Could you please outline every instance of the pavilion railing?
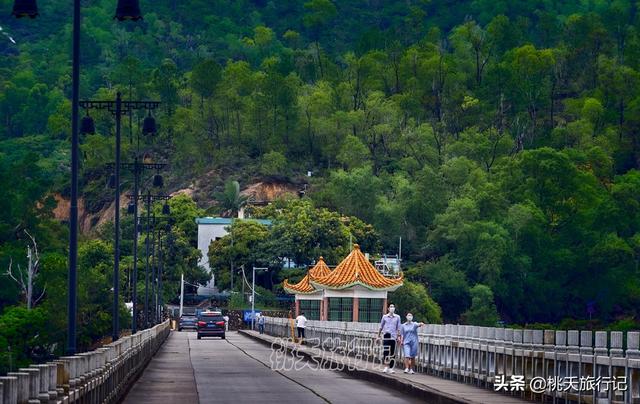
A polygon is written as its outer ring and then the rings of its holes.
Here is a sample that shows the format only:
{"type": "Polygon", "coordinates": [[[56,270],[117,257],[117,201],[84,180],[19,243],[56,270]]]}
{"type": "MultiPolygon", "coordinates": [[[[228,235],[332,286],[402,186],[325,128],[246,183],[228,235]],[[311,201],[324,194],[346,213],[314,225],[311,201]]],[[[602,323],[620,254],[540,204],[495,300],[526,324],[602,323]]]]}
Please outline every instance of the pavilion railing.
{"type": "Polygon", "coordinates": [[[170,333],[170,324],[168,320],[151,328],[140,331],[134,335],[123,337],[116,341],[96,350],[65,357],[43,364],[33,365],[8,374],[0,379],[0,404],[33,404],[70,403],[97,404],[118,402],[170,333]]]}
{"type": "MultiPolygon", "coordinates": [[[[566,401],[593,403],[640,403],[640,332],[631,332],[534,330],[458,325],[429,324],[420,328],[416,365],[417,371],[537,401],[552,402],[566,401]]],[[[379,324],[369,323],[308,320],[306,330],[307,344],[328,350],[337,351],[367,361],[380,363],[382,353],[380,344],[376,337],[379,324]]],[[[292,319],[265,317],[265,332],[269,335],[286,338],[292,338],[292,319]]],[[[396,349],[398,359],[403,360],[403,349],[396,349]]]]}

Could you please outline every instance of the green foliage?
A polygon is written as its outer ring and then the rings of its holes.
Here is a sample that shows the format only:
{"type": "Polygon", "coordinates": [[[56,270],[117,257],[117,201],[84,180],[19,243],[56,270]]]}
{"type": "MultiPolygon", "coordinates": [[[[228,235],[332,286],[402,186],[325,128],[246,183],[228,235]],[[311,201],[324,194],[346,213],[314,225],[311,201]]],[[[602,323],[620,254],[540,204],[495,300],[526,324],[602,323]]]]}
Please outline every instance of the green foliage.
{"type": "Polygon", "coordinates": [[[379,246],[379,238],[372,226],[354,217],[342,217],[336,213],[323,208],[317,208],[309,198],[280,201],[256,211],[256,217],[269,218],[273,225],[267,226],[252,220],[235,220],[229,228],[229,234],[211,243],[209,250],[210,267],[215,271],[218,286],[224,289],[231,285],[230,272],[232,266],[237,269],[243,265],[247,274],[253,266],[268,267],[270,273],[257,275],[258,283],[271,289],[283,280],[283,274],[292,272],[281,268],[284,261],[291,261],[298,266],[309,266],[322,255],[327,262],[336,264],[350,252],[349,241],[360,243],[365,252],[376,253],[379,246]]]}
{"type": "Polygon", "coordinates": [[[393,303],[396,307],[397,313],[403,317],[403,322],[406,314],[410,312],[414,315],[414,320],[429,323],[442,323],[441,309],[435,301],[429,296],[425,287],[421,284],[405,280],[403,285],[395,291],[390,293],[388,297],[388,302],[393,303]]]}
{"type": "MultiPolygon", "coordinates": [[[[490,287],[500,318],[510,323],[556,323],[567,317],[585,321],[587,303],[595,307],[594,321],[604,323],[637,316],[640,286],[636,268],[640,251],[640,166],[639,29],[631,2],[528,2],[460,1],[450,8],[437,1],[392,2],[354,0],[169,2],[161,0],[136,27],[113,26],[107,11],[113,6],[99,0],[84,8],[82,95],[94,99],[113,99],[117,90],[130,98],[162,100],[161,109],[154,112],[161,129],[156,137],[140,138],[148,159],[171,162],[170,191],[191,186],[210,188],[196,194],[197,202],[181,195],[170,200],[172,227],[163,237],[166,248],[166,298],[174,295],[181,272],[193,283],[210,277],[199,267],[195,219],[210,202],[202,197],[226,181],[225,189],[214,197],[226,214],[233,215],[245,204],[235,179],[248,184],[260,177],[279,176],[298,184],[307,170],[313,172],[307,194],[314,200],[267,212],[274,221],[272,228],[239,227],[240,252],[223,243],[217,269],[224,285],[230,258],[277,267],[285,257],[307,265],[320,254],[335,261],[347,251],[349,235],[369,252],[396,252],[400,236],[409,279],[429,286],[447,321],[455,321],[473,304],[470,284],[490,287]]],[[[63,330],[66,227],[53,218],[54,198],[68,198],[70,112],[68,63],[69,21],[42,17],[37,27],[26,28],[20,21],[9,20],[2,26],[17,42],[0,44],[0,185],[5,192],[0,200],[0,271],[12,261],[25,267],[23,229],[27,229],[39,242],[47,292],[42,303],[58,330],[63,330]]],[[[92,111],[98,134],[82,137],[81,191],[87,213],[103,212],[113,201],[104,164],[113,161],[113,119],[109,111],[92,111]]],[[[87,242],[83,251],[87,288],[96,294],[110,295],[100,284],[109,282],[110,245],[87,242]]],[[[108,302],[88,294],[82,302],[88,322],[84,345],[108,328],[108,302]]],[[[123,218],[123,261],[131,262],[132,219],[123,218]]],[[[17,287],[2,280],[0,307],[19,303],[17,287]]],[[[62,0],[51,0],[43,10],[43,16],[66,7],[62,0]]],[[[269,289],[282,275],[276,270],[259,278],[269,289]]],[[[132,114],[132,136],[135,140],[143,114],[132,114]]],[[[130,161],[135,143],[123,141],[123,159],[130,161]]],[[[108,241],[111,229],[95,234],[108,241]]]]}
{"type": "Polygon", "coordinates": [[[41,308],[29,310],[23,307],[11,307],[4,310],[0,316],[0,373],[5,373],[9,371],[17,371],[18,368],[27,366],[32,362],[48,358],[49,353],[52,348],[50,334],[51,329],[47,319],[47,312],[41,308]]]}
{"type": "Polygon", "coordinates": [[[281,153],[277,151],[272,151],[265,154],[262,162],[260,171],[262,175],[269,176],[286,176],[287,161],[285,156],[281,153]]]}
{"type": "Polygon", "coordinates": [[[214,196],[220,205],[222,209],[229,212],[232,217],[236,215],[239,210],[245,206],[249,198],[240,194],[240,184],[236,181],[229,181],[225,183],[223,192],[216,193],[214,196]]]}
{"type": "Polygon", "coordinates": [[[496,326],[497,322],[499,318],[494,301],[494,296],[492,291],[487,285],[477,284],[470,289],[471,301],[471,307],[461,315],[466,324],[482,326],[496,326]]]}
{"type": "Polygon", "coordinates": [[[413,280],[429,286],[428,287],[432,297],[442,309],[442,316],[446,322],[457,323],[463,311],[470,306],[471,302],[470,293],[470,289],[464,272],[456,269],[448,256],[446,256],[437,261],[425,263],[409,269],[406,273],[413,280]]]}

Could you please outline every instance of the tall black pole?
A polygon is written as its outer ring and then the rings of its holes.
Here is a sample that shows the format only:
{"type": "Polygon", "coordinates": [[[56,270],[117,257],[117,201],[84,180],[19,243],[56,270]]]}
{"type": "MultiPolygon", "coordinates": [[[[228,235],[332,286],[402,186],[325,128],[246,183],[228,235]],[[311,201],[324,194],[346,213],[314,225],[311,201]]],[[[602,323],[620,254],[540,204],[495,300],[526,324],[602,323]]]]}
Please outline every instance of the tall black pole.
{"type": "Polygon", "coordinates": [[[162,239],[162,232],[160,228],[158,231],[158,240],[159,266],[158,271],[159,269],[158,280],[158,300],[159,311],[157,317],[157,321],[160,322],[162,321],[163,307],[162,283],[163,269],[163,262],[162,239]]]}
{"type": "Polygon", "coordinates": [[[151,297],[153,306],[152,313],[152,324],[156,324],[157,310],[157,296],[156,279],[157,275],[156,266],[156,253],[155,249],[156,237],[156,230],[155,232],[156,223],[155,210],[152,214],[152,226],[153,226],[151,230],[152,234],[151,245],[152,245],[151,252],[152,259],[151,266],[152,275],[151,280],[151,297]]]}
{"type": "Polygon", "coordinates": [[[133,312],[132,313],[132,335],[137,332],[138,309],[137,308],[137,266],[138,244],[138,199],[139,187],[140,167],[138,161],[138,153],[136,150],[136,155],[134,161],[134,195],[133,199],[134,207],[134,217],[133,254],[133,264],[132,295],[133,312]]]}
{"type": "Polygon", "coordinates": [[[80,39],[80,0],[74,0],[73,11],[72,56],[72,117],[71,152],[71,192],[69,224],[70,228],[69,246],[68,295],[68,309],[67,354],[73,356],[76,352],[77,286],[77,251],[78,229],[78,188],[79,154],[78,118],[79,96],[80,39]]]}
{"type": "Polygon", "coordinates": [[[115,147],[116,151],[115,158],[115,222],[114,262],[113,273],[113,296],[112,319],[112,340],[115,341],[119,338],[119,274],[120,248],[120,162],[121,140],[121,116],[122,112],[121,93],[117,91],[116,102],[116,143],[115,147]]]}
{"type": "Polygon", "coordinates": [[[145,291],[144,314],[144,320],[145,328],[149,328],[149,262],[149,254],[150,242],[149,238],[151,205],[151,195],[149,191],[147,194],[146,207],[147,205],[147,213],[146,240],[145,238],[146,246],[145,279],[145,291]]]}

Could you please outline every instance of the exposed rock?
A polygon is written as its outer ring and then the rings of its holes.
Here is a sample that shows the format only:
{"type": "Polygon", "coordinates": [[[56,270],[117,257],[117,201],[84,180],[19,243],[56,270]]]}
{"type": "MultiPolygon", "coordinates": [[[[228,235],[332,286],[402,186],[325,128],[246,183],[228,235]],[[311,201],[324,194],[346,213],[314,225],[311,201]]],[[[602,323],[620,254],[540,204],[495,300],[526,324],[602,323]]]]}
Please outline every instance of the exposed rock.
{"type": "Polygon", "coordinates": [[[249,196],[252,201],[259,202],[266,202],[275,200],[280,198],[291,197],[296,197],[299,190],[299,186],[288,182],[270,182],[265,181],[252,184],[242,191],[241,192],[242,195],[249,196]]]}
{"type": "MultiPolygon", "coordinates": [[[[297,197],[300,185],[289,182],[274,180],[265,180],[248,185],[240,194],[248,196],[253,203],[266,203],[280,198],[297,197]]],[[[89,234],[94,231],[101,225],[114,219],[115,211],[115,203],[113,202],[98,212],[93,214],[86,211],[84,198],[79,198],[78,205],[78,218],[80,231],[84,234],[89,234]]],[[[213,171],[185,188],[170,193],[171,196],[182,194],[188,195],[198,202],[200,206],[210,207],[216,203],[210,195],[213,193],[211,186],[217,173],[213,171]]],[[[68,221],[69,217],[70,201],[58,193],[53,195],[57,204],[52,213],[56,219],[62,221],[68,221]]],[[[126,192],[122,192],[120,204],[124,213],[129,201],[126,192]]]]}
{"type": "MultiPolygon", "coordinates": [[[[78,198],[78,219],[80,232],[84,234],[89,234],[101,225],[114,219],[115,213],[115,203],[113,202],[106,208],[95,214],[89,214],[86,210],[84,200],[83,198],[78,198]]],[[[59,194],[54,194],[53,196],[57,204],[53,210],[53,214],[56,219],[62,221],[68,221],[70,212],[70,200],[59,194]]],[[[129,200],[125,193],[123,192],[120,199],[121,209],[125,209],[129,200]]]]}

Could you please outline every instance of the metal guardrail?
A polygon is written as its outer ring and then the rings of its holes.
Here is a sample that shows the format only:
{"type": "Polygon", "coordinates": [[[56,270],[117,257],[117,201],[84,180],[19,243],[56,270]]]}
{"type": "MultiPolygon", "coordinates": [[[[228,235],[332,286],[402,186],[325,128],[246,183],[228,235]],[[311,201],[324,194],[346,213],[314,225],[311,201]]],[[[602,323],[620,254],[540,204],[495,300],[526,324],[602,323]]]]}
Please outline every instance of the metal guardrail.
{"type": "MultiPolygon", "coordinates": [[[[640,332],[633,332],[529,330],[459,325],[428,324],[419,329],[419,342],[416,366],[418,371],[494,390],[497,384],[515,377],[524,376],[524,388],[508,393],[532,400],[547,402],[612,403],[640,403],[640,332]],[[613,384],[595,382],[605,378],[610,379],[619,378],[624,380],[625,389],[614,389],[613,384]],[[529,383],[532,379],[543,379],[547,382],[545,387],[534,392],[529,383]],[[564,388],[552,385],[549,380],[564,381],[564,388]],[[592,380],[589,386],[573,385],[581,380],[592,380]]],[[[308,320],[306,329],[307,341],[325,349],[342,352],[371,362],[380,361],[381,353],[380,344],[375,342],[379,324],[367,323],[308,320]]],[[[291,337],[291,320],[284,318],[265,317],[265,332],[271,336],[291,337]]],[[[403,359],[403,349],[396,349],[398,356],[403,359]]]]}
{"type": "Polygon", "coordinates": [[[166,321],[151,328],[139,332],[131,336],[127,336],[96,350],[71,356],[66,356],[44,364],[32,365],[26,368],[21,368],[16,372],[10,372],[4,377],[0,377],[0,404],[24,404],[81,403],[85,404],[112,403],[118,402],[170,333],[170,321],[166,321]]]}

